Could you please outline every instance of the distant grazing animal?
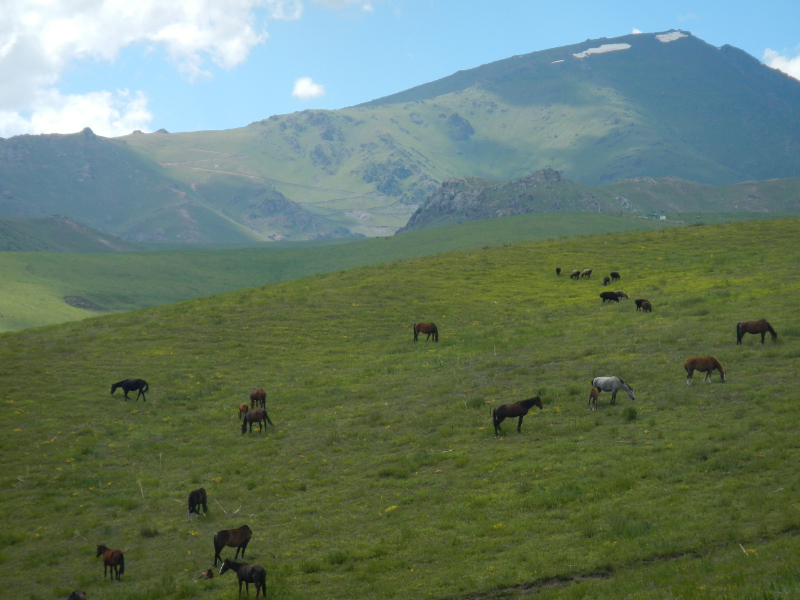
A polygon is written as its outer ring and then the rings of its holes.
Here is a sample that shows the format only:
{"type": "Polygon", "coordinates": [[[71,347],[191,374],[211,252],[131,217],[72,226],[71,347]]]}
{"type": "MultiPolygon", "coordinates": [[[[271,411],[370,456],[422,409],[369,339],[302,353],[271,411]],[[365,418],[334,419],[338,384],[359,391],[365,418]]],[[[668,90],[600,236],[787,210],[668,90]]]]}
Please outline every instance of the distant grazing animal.
{"type": "Polygon", "coordinates": [[[201,580],[205,580],[212,579],[213,577],[213,571],[212,569],[208,569],[208,570],[201,572],[200,576],[194,581],[201,580]]]}
{"type": "Polygon", "coordinates": [[[593,387],[598,389],[599,392],[611,392],[612,394],[611,405],[614,405],[617,393],[621,389],[626,392],[631,400],[635,400],[633,389],[620,378],[615,376],[607,376],[605,377],[597,377],[592,380],[591,383],[593,387]]]}
{"type": "Polygon", "coordinates": [[[128,393],[132,391],[138,391],[137,399],[136,397],[137,402],[140,396],[146,401],[145,392],[149,390],[149,386],[146,381],[139,379],[127,379],[111,385],[111,394],[113,395],[117,388],[123,389],[125,401],[129,400],[128,393]]]}
{"type": "Polygon", "coordinates": [[[615,281],[620,279],[620,274],[617,272],[611,272],[610,274],[612,281],[615,281]]]}
{"type": "Polygon", "coordinates": [[[531,407],[538,406],[541,410],[543,407],[540,397],[538,396],[530,399],[509,404],[503,404],[493,409],[492,414],[496,437],[501,431],[500,424],[507,418],[519,417],[517,430],[521,433],[521,425],[524,417],[529,411],[531,407]]]}
{"type": "Polygon", "coordinates": [[[707,373],[702,380],[711,383],[711,376],[714,370],[718,370],[721,377],[721,382],[725,383],[726,377],[725,372],[720,362],[712,355],[707,357],[699,357],[687,359],[684,364],[687,375],[686,385],[689,386],[692,380],[694,370],[707,373]]]}
{"type": "Polygon", "coordinates": [[[651,303],[647,300],[644,300],[641,304],[641,308],[643,312],[652,312],[652,307],[651,303]]]}
{"type": "Polygon", "coordinates": [[[598,295],[602,298],[602,302],[605,303],[606,301],[610,301],[619,302],[619,296],[614,292],[603,292],[598,295]]]}
{"type": "Polygon", "coordinates": [[[584,269],[581,274],[581,277],[584,278],[590,278],[592,273],[592,269],[584,269]]]}
{"type": "Polygon", "coordinates": [[[251,407],[252,409],[259,405],[263,408],[265,408],[266,390],[258,388],[253,388],[250,395],[251,407]]]}
{"type": "Polygon", "coordinates": [[[614,293],[618,295],[619,298],[624,299],[629,299],[629,297],[624,291],[620,290],[616,290],[614,293]]]}
{"type": "Polygon", "coordinates": [[[235,559],[238,558],[240,549],[244,559],[245,550],[252,536],[252,532],[246,524],[237,529],[223,530],[216,533],[213,539],[215,552],[214,563],[215,567],[218,559],[221,563],[223,559],[218,553],[226,546],[237,548],[235,559]]]}
{"type": "Polygon", "coordinates": [[[258,598],[259,590],[260,589],[264,598],[266,596],[265,591],[266,587],[265,585],[266,571],[264,567],[260,565],[251,565],[247,563],[240,563],[232,561],[226,558],[223,562],[220,572],[220,576],[229,570],[235,571],[237,575],[239,584],[239,597],[241,597],[241,586],[244,581],[246,587],[246,591],[249,597],[249,583],[254,583],[256,591],[255,597],[258,598]]]}
{"type": "Polygon", "coordinates": [[[434,338],[434,342],[438,342],[438,330],[437,326],[433,323],[418,323],[414,325],[414,341],[417,342],[419,333],[427,334],[426,341],[428,341],[433,334],[434,338]]]}
{"type": "Polygon", "coordinates": [[[641,309],[644,302],[647,302],[647,300],[643,299],[635,299],[636,309],[637,311],[641,309]]]}
{"type": "Polygon", "coordinates": [[[763,320],[755,321],[741,322],[737,324],[737,345],[741,344],[742,339],[745,333],[756,334],[761,334],[761,343],[764,344],[765,335],[768,331],[771,335],[773,341],[777,339],[778,335],[772,327],[767,321],[762,319],[763,320]]]}
{"type": "Polygon", "coordinates": [[[103,556],[104,572],[104,579],[107,573],[107,568],[110,567],[112,578],[113,579],[116,572],[116,580],[120,580],[120,576],[124,573],[124,557],[122,551],[118,550],[113,550],[104,545],[98,545],[97,550],[96,557],[103,556]]]}
{"type": "Polygon", "coordinates": [[[603,278],[603,285],[606,286],[611,282],[611,281],[610,277],[607,276],[603,278]]]}
{"type": "Polygon", "coordinates": [[[190,493],[188,499],[188,514],[190,515],[193,513],[200,515],[199,507],[202,506],[204,516],[207,512],[207,495],[204,488],[200,488],[191,492],[190,493]]]}
{"type": "Polygon", "coordinates": [[[556,271],[557,276],[560,276],[561,272],[561,268],[557,266],[556,271]]]}
{"type": "Polygon", "coordinates": [[[253,423],[258,423],[260,433],[264,427],[265,429],[267,421],[273,428],[274,425],[269,418],[266,410],[261,408],[252,409],[247,412],[242,422],[242,434],[246,433],[249,427],[250,432],[252,432],[253,423]]]}
{"type": "Polygon", "coordinates": [[[247,403],[243,403],[239,405],[238,412],[238,418],[242,418],[247,412],[250,408],[251,407],[247,403]]]}
{"type": "Polygon", "coordinates": [[[575,270],[571,272],[570,278],[579,279],[581,272],[580,270],[575,270]]]}
{"type": "Polygon", "coordinates": [[[81,590],[74,590],[69,596],[67,600],[87,600],[87,598],[85,592],[81,590]]]}
{"type": "Polygon", "coordinates": [[[589,394],[589,399],[588,403],[587,410],[593,410],[591,411],[597,410],[597,402],[598,396],[600,392],[598,388],[592,387],[589,394]]]}

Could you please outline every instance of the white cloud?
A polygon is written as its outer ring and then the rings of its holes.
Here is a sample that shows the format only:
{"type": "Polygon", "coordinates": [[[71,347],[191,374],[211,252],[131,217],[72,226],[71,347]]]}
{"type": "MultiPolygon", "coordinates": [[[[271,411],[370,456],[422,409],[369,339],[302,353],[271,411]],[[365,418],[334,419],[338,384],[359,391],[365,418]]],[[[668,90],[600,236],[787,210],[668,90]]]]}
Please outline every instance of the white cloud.
{"type": "Polygon", "coordinates": [[[636,28],[633,28],[632,33],[633,34],[635,35],[642,34],[642,31],[636,28]]]}
{"type": "Polygon", "coordinates": [[[800,80],[800,51],[796,56],[792,57],[786,56],[778,52],[768,48],[765,51],[762,59],[764,63],[771,67],[779,70],[799,80],[800,80]]]}
{"type": "Polygon", "coordinates": [[[293,90],[291,95],[301,100],[305,101],[321,97],[326,93],[325,86],[315,83],[310,77],[301,77],[295,81],[293,90]]]}

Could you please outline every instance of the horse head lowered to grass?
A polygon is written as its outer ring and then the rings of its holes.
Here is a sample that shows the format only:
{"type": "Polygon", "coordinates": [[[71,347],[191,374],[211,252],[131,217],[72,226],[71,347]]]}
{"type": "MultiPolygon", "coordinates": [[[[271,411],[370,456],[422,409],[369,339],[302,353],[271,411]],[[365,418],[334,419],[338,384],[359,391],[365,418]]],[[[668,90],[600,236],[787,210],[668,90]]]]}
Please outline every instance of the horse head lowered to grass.
{"type": "Polygon", "coordinates": [[[617,393],[620,389],[626,392],[631,400],[635,400],[633,389],[620,378],[615,376],[607,376],[603,377],[596,377],[591,382],[593,388],[597,388],[599,392],[612,392],[612,398],[610,404],[614,405],[617,393]]]}

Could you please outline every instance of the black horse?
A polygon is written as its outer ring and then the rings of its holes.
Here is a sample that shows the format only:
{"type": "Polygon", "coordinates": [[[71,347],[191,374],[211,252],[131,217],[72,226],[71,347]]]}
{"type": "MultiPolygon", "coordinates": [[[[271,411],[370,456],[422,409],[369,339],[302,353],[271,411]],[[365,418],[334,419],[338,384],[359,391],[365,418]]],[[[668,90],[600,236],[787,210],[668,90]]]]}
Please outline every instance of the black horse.
{"type": "Polygon", "coordinates": [[[67,600],[87,600],[87,598],[85,592],[81,590],[74,590],[69,596],[67,600]]]}
{"type": "Polygon", "coordinates": [[[193,513],[200,515],[199,508],[202,505],[204,516],[207,512],[207,495],[204,488],[201,488],[190,492],[188,499],[188,512],[190,516],[193,513]]]}
{"type": "Polygon", "coordinates": [[[121,388],[124,393],[125,401],[129,400],[128,393],[132,391],[138,391],[137,402],[140,396],[146,401],[145,392],[149,390],[149,386],[146,381],[139,379],[127,379],[113,384],[112,383],[111,392],[112,396],[116,390],[116,389],[121,388]]]}
{"type": "Polygon", "coordinates": [[[247,563],[240,563],[232,561],[226,558],[223,562],[220,571],[220,576],[229,570],[233,570],[237,574],[239,585],[239,598],[241,595],[241,586],[244,581],[246,587],[246,591],[249,597],[249,583],[255,583],[256,593],[255,597],[258,598],[259,590],[260,589],[263,597],[266,597],[265,588],[266,569],[260,565],[251,565],[247,563]]]}
{"type": "Polygon", "coordinates": [[[243,559],[245,550],[252,536],[252,532],[246,524],[237,529],[227,530],[222,530],[216,533],[213,538],[215,551],[214,566],[216,566],[218,560],[222,562],[222,558],[219,553],[226,546],[238,548],[234,559],[238,558],[240,549],[243,559]]]}

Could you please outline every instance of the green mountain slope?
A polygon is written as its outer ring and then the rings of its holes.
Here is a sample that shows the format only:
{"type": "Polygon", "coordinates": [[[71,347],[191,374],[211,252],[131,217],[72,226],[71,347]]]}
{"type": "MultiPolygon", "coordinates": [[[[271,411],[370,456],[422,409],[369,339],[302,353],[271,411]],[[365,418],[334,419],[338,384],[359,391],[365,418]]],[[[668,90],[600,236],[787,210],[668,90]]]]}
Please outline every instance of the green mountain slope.
{"type": "Polygon", "coordinates": [[[797,509],[800,409],[795,390],[800,331],[796,324],[800,225],[795,220],[597,236],[589,243],[568,239],[473,250],[341,272],[206,299],[0,336],[3,382],[0,406],[0,509],[6,515],[0,552],[0,585],[16,597],[63,598],[79,587],[90,597],[123,600],[231,599],[238,591],[233,574],[195,581],[213,562],[212,537],[217,531],[247,524],[253,532],[244,560],[267,568],[267,599],[519,598],[790,598],[796,596],[800,519],[797,509]],[[635,311],[632,301],[601,305],[599,281],[555,277],[553,265],[620,271],[623,290],[654,302],[652,315],[635,311]],[[267,389],[267,408],[276,428],[242,434],[236,408],[255,386],[267,389]],[[519,434],[508,420],[496,439],[490,419],[491,408],[539,394],[545,407],[526,416],[519,434]],[[636,400],[601,394],[597,413],[585,410],[591,377],[616,373],[633,386],[636,400]],[[714,354],[725,367],[728,381],[685,385],[684,358],[714,354]],[[739,320],[767,317],[780,336],[762,346],[752,335],[737,347],[733,328],[739,320]],[[120,583],[105,578],[94,550],[99,543],[124,550],[126,567],[120,583]],[[109,383],[128,377],[144,377],[150,385],[146,403],[109,395],[109,383]],[[187,493],[202,486],[209,493],[209,516],[187,519],[187,493]],[[411,323],[431,320],[440,327],[440,343],[412,342],[411,323]]]}
{"type": "Polygon", "coordinates": [[[113,237],[61,216],[37,218],[0,217],[0,251],[78,252],[124,252],[144,249],[140,245],[124,241],[120,238],[113,237]]]}

